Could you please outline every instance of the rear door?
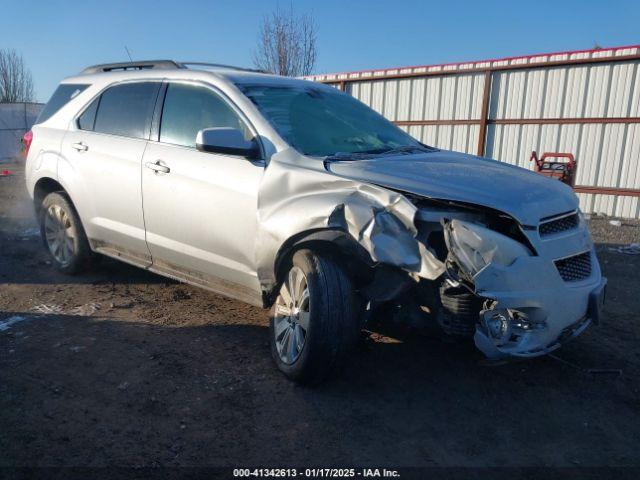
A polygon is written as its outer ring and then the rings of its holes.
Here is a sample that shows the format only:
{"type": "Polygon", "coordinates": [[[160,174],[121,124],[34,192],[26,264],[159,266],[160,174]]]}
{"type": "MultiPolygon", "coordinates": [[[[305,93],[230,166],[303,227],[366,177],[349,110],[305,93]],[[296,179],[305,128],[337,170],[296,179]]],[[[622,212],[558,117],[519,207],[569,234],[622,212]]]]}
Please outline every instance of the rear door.
{"type": "Polygon", "coordinates": [[[174,275],[223,293],[250,301],[243,293],[226,291],[224,285],[243,286],[247,295],[260,291],[255,269],[254,252],[257,230],[257,195],[264,168],[264,163],[236,156],[198,151],[195,146],[197,132],[201,129],[215,127],[229,127],[241,129],[249,140],[254,135],[237,109],[224,97],[212,88],[203,84],[172,82],[167,84],[157,136],[152,139],[144,154],[142,180],[144,212],[148,246],[153,258],[154,269],[170,275],[174,275]]]}
{"type": "Polygon", "coordinates": [[[63,143],[63,153],[68,161],[67,167],[70,171],[62,173],[60,178],[73,178],[76,190],[81,189],[84,197],[76,203],[88,236],[97,250],[146,267],[152,262],[146,245],[142,203],[141,180],[141,161],[149,137],[154,106],[162,82],[131,82],[118,84],[108,88],[85,108],[65,137],[63,143]]]}

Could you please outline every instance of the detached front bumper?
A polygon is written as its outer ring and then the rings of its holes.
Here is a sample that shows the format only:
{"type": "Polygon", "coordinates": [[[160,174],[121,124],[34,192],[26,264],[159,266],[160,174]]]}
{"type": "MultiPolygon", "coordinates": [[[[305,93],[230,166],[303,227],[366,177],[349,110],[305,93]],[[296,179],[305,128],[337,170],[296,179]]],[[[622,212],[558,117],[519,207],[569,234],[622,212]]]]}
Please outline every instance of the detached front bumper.
{"type": "Polygon", "coordinates": [[[476,294],[495,301],[489,314],[501,315],[503,322],[508,324],[499,337],[483,320],[477,327],[474,338],[476,346],[489,358],[520,357],[535,357],[549,353],[580,334],[592,323],[599,323],[606,290],[606,278],[602,277],[594,249],[590,252],[592,269],[589,277],[579,281],[567,282],[561,278],[552,260],[539,257],[521,257],[508,267],[489,265],[475,277],[476,294]],[[516,317],[521,314],[530,320],[526,329],[521,328],[510,316],[515,312],[516,317]]]}

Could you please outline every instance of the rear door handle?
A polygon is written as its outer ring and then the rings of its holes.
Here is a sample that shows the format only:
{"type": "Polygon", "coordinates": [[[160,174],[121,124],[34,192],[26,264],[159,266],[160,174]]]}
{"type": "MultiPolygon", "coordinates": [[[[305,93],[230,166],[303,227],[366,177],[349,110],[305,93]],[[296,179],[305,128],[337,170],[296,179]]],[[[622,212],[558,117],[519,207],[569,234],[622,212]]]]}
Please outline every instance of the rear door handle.
{"type": "Polygon", "coordinates": [[[146,162],[145,165],[148,168],[156,172],[157,173],[169,173],[171,169],[167,166],[162,164],[160,160],[159,160],[155,162],[146,162]]]}
{"type": "Polygon", "coordinates": [[[87,151],[89,147],[83,142],[76,142],[78,143],[74,143],[70,146],[80,152],[83,151],[87,151]]]}

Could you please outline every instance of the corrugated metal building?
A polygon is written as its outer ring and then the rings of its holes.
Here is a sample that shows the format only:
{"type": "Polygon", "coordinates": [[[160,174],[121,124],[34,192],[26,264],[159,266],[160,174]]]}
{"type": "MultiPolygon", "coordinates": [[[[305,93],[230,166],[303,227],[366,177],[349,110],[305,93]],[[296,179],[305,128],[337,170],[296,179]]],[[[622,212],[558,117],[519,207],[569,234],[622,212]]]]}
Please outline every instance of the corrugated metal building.
{"type": "Polygon", "coordinates": [[[0,103],[0,161],[12,159],[19,154],[21,145],[20,141],[25,132],[31,128],[44,105],[37,103],[0,103]]]}
{"type": "Polygon", "coordinates": [[[482,155],[532,169],[531,152],[569,152],[577,158],[576,187],[583,211],[640,219],[640,45],[626,47],[544,54],[473,62],[318,75],[308,78],[336,86],[356,97],[402,127],[422,142],[442,148],[482,155]]]}

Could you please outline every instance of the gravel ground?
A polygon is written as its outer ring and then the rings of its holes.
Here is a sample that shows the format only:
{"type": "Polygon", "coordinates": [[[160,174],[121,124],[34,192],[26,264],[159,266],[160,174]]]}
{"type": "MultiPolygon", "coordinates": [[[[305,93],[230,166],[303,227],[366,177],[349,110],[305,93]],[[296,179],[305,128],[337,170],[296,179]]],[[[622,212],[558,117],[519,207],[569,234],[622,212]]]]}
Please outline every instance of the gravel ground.
{"type": "Polygon", "coordinates": [[[360,348],[338,379],[314,389],[300,388],[283,379],[268,355],[267,312],[106,259],[94,272],[70,278],[53,271],[37,235],[20,165],[8,165],[17,174],[0,179],[0,323],[0,428],[0,466],[343,466],[347,465],[404,466],[640,466],[640,351],[638,347],[640,299],[640,255],[626,255],[613,249],[640,240],[640,224],[628,221],[615,228],[606,218],[592,217],[591,226],[609,286],[605,321],[558,351],[556,356],[488,368],[473,346],[400,332],[392,338],[376,334],[360,348]],[[588,368],[621,369],[621,375],[587,373],[588,368]]]}

